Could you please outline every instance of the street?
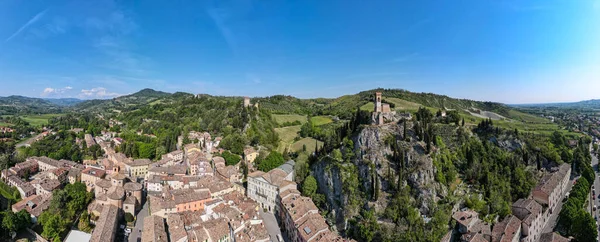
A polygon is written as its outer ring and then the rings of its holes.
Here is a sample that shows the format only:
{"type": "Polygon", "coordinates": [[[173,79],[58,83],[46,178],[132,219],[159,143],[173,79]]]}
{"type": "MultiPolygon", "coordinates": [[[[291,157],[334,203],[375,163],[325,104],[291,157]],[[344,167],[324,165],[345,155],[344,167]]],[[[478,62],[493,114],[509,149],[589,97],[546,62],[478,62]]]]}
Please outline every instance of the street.
{"type": "MultiPolygon", "coordinates": [[[[600,180],[599,180],[597,175],[598,167],[598,160],[596,156],[592,151],[592,146],[590,143],[590,151],[592,158],[592,167],[596,172],[596,176],[593,183],[594,189],[592,189],[592,195],[593,197],[594,190],[600,186],[600,180]]],[[[598,198],[596,197],[596,198],[591,200],[594,205],[598,207],[600,207],[600,202],[598,198]]],[[[600,211],[594,211],[591,207],[590,210],[592,213],[593,217],[597,220],[598,212],[600,211]]],[[[598,194],[594,195],[598,197],[598,194]]]]}
{"type": "Polygon", "coordinates": [[[272,241],[277,241],[276,235],[281,234],[281,232],[275,216],[271,213],[260,211],[259,210],[259,214],[263,221],[267,230],[268,231],[272,241]]]}
{"type": "Polygon", "coordinates": [[[129,242],[137,242],[141,241],[141,235],[140,231],[143,231],[143,222],[145,218],[149,215],[148,206],[149,202],[146,201],[143,206],[139,213],[138,213],[136,222],[131,234],[129,236],[129,242]]]}

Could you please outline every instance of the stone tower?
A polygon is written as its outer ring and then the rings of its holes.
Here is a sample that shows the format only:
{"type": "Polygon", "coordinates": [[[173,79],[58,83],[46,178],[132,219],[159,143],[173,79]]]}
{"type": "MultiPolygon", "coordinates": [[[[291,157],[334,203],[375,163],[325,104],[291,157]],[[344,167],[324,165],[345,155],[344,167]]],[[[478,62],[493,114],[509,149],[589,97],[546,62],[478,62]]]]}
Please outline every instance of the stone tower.
{"type": "Polygon", "coordinates": [[[382,112],[382,103],[381,101],[382,97],[381,99],[382,93],[380,92],[376,92],[375,95],[376,96],[375,99],[375,108],[374,112],[382,112]]]}
{"type": "Polygon", "coordinates": [[[244,107],[250,107],[250,98],[246,96],[245,98],[244,96],[244,101],[243,103],[244,107]]]}

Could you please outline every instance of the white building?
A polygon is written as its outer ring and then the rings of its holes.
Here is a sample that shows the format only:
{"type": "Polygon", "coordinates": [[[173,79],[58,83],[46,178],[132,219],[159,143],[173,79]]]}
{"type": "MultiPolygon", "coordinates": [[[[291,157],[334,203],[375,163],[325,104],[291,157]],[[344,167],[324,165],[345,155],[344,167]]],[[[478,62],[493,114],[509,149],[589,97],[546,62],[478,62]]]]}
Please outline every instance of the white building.
{"type": "Polygon", "coordinates": [[[290,160],[282,165],[266,173],[259,171],[254,172],[248,175],[248,187],[247,196],[259,203],[262,208],[273,212],[276,209],[277,199],[279,192],[279,188],[287,184],[292,182],[294,175],[294,161],[290,160]]]}

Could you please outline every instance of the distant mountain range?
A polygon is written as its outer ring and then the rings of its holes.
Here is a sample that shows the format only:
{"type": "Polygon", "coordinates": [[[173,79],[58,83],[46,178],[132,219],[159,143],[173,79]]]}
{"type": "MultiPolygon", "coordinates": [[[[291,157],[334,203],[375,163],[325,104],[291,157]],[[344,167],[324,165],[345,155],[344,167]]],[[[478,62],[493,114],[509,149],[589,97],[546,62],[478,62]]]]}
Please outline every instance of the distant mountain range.
{"type": "MultiPolygon", "coordinates": [[[[512,119],[520,119],[522,113],[518,113],[514,108],[531,107],[591,108],[593,109],[600,108],[600,100],[592,100],[570,103],[508,105],[492,102],[484,102],[465,99],[458,99],[431,93],[418,93],[397,89],[374,89],[355,94],[347,95],[336,98],[325,98],[303,99],[290,96],[278,95],[267,97],[253,98],[253,102],[259,102],[261,107],[266,108],[275,113],[301,113],[310,114],[315,112],[342,117],[348,115],[348,111],[360,107],[365,108],[368,103],[372,102],[374,93],[378,91],[383,92],[384,99],[400,105],[405,101],[405,105],[422,106],[438,109],[454,110],[479,110],[493,112],[512,119]]],[[[197,95],[181,92],[169,93],[146,88],[132,94],[118,97],[111,99],[83,100],[75,98],[35,98],[19,96],[0,97],[0,115],[10,114],[57,113],[71,110],[78,111],[106,112],[135,110],[147,105],[163,104],[167,105],[197,95]]],[[[241,99],[241,97],[218,97],[205,94],[198,95],[198,97],[241,99]]]]}

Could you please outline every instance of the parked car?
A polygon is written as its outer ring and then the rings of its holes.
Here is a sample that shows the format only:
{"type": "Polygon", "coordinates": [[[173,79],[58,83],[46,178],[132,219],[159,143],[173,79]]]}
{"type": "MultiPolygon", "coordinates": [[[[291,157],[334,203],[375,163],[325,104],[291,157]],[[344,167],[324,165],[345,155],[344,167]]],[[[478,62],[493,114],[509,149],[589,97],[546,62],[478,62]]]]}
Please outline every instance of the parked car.
{"type": "Polygon", "coordinates": [[[595,205],[594,204],[593,211],[596,211],[597,210],[597,206],[595,205]]]}

